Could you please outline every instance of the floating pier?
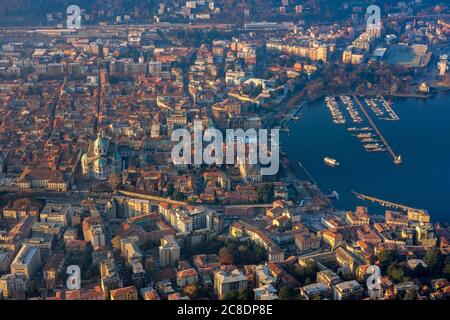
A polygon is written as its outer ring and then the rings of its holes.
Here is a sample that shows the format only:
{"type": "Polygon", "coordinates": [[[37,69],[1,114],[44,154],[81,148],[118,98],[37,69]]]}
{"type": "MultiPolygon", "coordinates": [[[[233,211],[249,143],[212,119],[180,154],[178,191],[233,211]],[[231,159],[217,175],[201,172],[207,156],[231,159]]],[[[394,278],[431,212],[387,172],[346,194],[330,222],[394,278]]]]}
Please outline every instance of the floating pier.
{"type": "Polygon", "coordinates": [[[353,97],[359,106],[373,128],[385,146],[387,150],[393,159],[394,163],[399,165],[403,162],[402,161],[401,155],[397,155],[384,137],[372,119],[363,105],[358,98],[354,95],[353,97]]]}
{"type": "Polygon", "coordinates": [[[392,118],[391,120],[397,121],[401,119],[398,116],[387,101],[385,99],[383,96],[380,96],[380,100],[381,99],[384,106],[388,113],[392,118]]]}

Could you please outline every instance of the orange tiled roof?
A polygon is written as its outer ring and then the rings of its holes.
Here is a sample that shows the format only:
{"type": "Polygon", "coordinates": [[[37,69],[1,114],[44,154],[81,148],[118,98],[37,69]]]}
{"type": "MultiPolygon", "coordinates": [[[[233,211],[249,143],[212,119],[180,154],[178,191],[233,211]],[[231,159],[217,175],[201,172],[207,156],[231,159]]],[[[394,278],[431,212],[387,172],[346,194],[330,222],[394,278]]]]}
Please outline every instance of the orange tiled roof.
{"type": "Polygon", "coordinates": [[[197,275],[197,271],[193,268],[188,268],[190,269],[183,270],[178,272],[177,275],[178,278],[185,278],[192,277],[197,275]]]}

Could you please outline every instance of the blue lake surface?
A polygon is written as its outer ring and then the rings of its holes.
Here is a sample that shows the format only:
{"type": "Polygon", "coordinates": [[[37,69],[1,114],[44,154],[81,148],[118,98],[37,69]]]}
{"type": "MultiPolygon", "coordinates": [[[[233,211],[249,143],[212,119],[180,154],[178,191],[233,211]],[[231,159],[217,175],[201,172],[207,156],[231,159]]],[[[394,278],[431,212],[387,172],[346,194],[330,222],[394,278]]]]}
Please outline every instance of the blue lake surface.
{"type": "Polygon", "coordinates": [[[368,126],[367,120],[363,125],[353,124],[348,113],[338,97],[336,99],[347,120],[347,124],[343,125],[334,124],[324,101],[306,105],[301,112],[300,122],[290,122],[290,135],[282,134],[281,141],[282,149],[287,152],[291,161],[300,161],[316,181],[325,193],[336,190],[341,198],[333,203],[337,209],[352,210],[358,205],[368,206],[372,214],[384,214],[385,208],[367,201],[358,200],[350,192],[351,190],[382,199],[417,208],[427,209],[433,221],[450,222],[450,94],[446,93],[426,100],[407,98],[393,98],[393,109],[399,117],[400,121],[389,121],[377,119],[373,111],[365,107],[395,152],[402,156],[403,165],[395,165],[388,152],[366,152],[359,140],[347,131],[347,127],[368,126]],[[324,164],[323,158],[327,156],[334,158],[341,164],[337,167],[330,167],[324,164]]]}

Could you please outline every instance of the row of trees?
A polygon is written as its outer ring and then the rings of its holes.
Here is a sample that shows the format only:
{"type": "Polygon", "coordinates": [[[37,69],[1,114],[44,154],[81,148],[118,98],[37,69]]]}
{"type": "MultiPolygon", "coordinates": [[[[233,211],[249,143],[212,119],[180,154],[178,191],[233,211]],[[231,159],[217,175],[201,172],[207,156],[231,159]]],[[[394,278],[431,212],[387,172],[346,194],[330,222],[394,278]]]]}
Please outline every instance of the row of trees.
{"type": "Polygon", "coordinates": [[[267,204],[273,202],[274,198],[274,188],[273,184],[265,184],[261,186],[260,185],[257,189],[258,197],[258,202],[260,203],[267,204]]]}
{"type": "Polygon", "coordinates": [[[285,268],[286,272],[293,276],[299,283],[301,287],[315,282],[316,280],[316,273],[320,270],[318,270],[315,262],[313,261],[308,261],[305,266],[301,266],[298,264],[289,264],[285,266],[285,268]]]}
{"type": "Polygon", "coordinates": [[[267,253],[265,249],[259,245],[249,240],[243,241],[236,239],[228,239],[224,240],[218,239],[214,239],[206,243],[183,249],[182,256],[183,259],[192,259],[192,256],[203,253],[208,254],[218,254],[221,264],[234,264],[238,265],[253,264],[257,264],[267,260],[267,253]]]}
{"type": "Polygon", "coordinates": [[[418,278],[421,282],[428,283],[430,279],[441,278],[441,277],[450,279],[450,255],[443,255],[438,248],[431,248],[426,254],[423,259],[423,260],[427,267],[423,267],[422,265],[418,265],[415,269],[411,270],[407,265],[406,261],[400,257],[397,251],[393,250],[385,250],[378,255],[378,258],[380,262],[382,272],[390,277],[396,283],[407,281],[414,278],[418,278]]]}
{"type": "Polygon", "coordinates": [[[313,99],[323,94],[337,94],[345,92],[352,92],[363,93],[367,90],[376,86],[382,89],[393,93],[397,93],[405,90],[408,85],[409,81],[414,75],[414,70],[412,69],[400,66],[394,66],[384,63],[374,63],[367,65],[347,65],[343,66],[338,64],[329,64],[325,66],[318,78],[308,83],[304,89],[304,95],[309,98],[313,99]]]}
{"type": "Polygon", "coordinates": [[[250,300],[254,300],[254,294],[252,290],[243,290],[241,291],[230,291],[225,294],[223,299],[226,300],[250,300]]]}
{"type": "Polygon", "coordinates": [[[265,249],[261,246],[251,241],[242,241],[234,239],[228,239],[224,247],[219,250],[219,259],[222,264],[234,264],[238,265],[251,264],[258,264],[262,262],[267,260],[267,253],[265,249]]]}

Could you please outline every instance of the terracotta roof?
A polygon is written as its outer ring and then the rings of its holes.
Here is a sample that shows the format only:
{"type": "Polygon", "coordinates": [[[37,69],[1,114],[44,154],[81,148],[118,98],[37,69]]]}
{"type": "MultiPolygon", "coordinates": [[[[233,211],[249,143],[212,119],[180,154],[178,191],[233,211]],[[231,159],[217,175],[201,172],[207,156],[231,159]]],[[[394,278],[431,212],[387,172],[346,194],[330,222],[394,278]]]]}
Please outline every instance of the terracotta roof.
{"type": "Polygon", "coordinates": [[[145,300],[161,300],[160,296],[159,295],[156,290],[150,290],[145,292],[144,297],[145,300]]]}
{"type": "Polygon", "coordinates": [[[66,181],[65,175],[61,172],[60,171],[48,170],[32,170],[28,168],[26,168],[23,172],[19,179],[19,182],[26,182],[34,180],[48,180],[49,182],[56,183],[65,183],[66,181]]]}
{"type": "Polygon", "coordinates": [[[114,297],[118,295],[121,295],[129,293],[132,294],[137,294],[137,290],[136,287],[132,286],[127,287],[121,288],[120,288],[112,290],[110,292],[111,297],[114,297]]]}
{"type": "Polygon", "coordinates": [[[193,268],[188,268],[190,269],[183,270],[178,272],[177,274],[177,278],[185,278],[192,277],[197,275],[197,271],[193,268]]]}

